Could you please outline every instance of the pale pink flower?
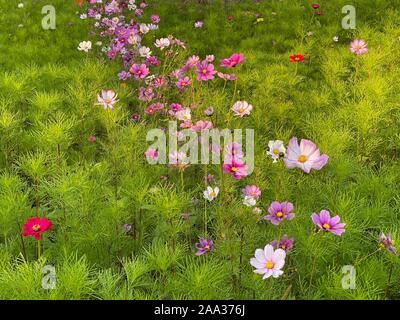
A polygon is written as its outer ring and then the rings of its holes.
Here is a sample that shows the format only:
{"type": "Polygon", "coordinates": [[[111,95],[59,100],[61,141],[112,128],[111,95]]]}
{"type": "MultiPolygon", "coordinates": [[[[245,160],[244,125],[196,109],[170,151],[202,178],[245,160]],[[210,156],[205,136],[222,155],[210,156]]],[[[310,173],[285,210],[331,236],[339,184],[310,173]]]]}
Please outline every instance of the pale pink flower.
{"type": "Polygon", "coordinates": [[[118,95],[112,90],[102,90],[101,93],[101,97],[99,94],[97,97],[98,103],[95,105],[101,105],[103,106],[105,110],[114,108],[114,104],[120,100],[116,100],[116,99],[118,95]]]}
{"type": "Polygon", "coordinates": [[[276,278],[280,277],[283,273],[282,269],[285,264],[286,252],[281,249],[274,250],[273,246],[269,244],[265,246],[264,250],[258,248],[255,252],[255,257],[250,259],[250,264],[257,269],[254,270],[255,273],[263,275],[263,279],[266,279],[270,277],[276,278]]]}
{"type": "Polygon", "coordinates": [[[369,52],[368,51],[367,45],[364,40],[358,39],[356,39],[350,43],[350,50],[351,52],[356,54],[357,55],[363,55],[369,52]]]}
{"type": "Polygon", "coordinates": [[[232,110],[236,116],[243,117],[246,115],[249,115],[253,108],[254,107],[247,102],[245,101],[238,101],[233,105],[232,110]]]}

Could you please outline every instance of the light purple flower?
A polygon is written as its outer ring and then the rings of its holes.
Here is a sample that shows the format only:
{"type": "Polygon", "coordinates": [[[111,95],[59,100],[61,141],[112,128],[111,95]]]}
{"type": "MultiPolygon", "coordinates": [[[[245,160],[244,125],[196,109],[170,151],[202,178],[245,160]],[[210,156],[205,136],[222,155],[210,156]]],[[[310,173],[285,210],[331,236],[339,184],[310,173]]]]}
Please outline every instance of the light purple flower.
{"type": "Polygon", "coordinates": [[[390,233],[387,236],[383,233],[381,233],[379,240],[380,243],[383,248],[387,248],[385,249],[390,253],[394,255],[397,255],[397,251],[394,245],[394,242],[390,233]]]}
{"type": "Polygon", "coordinates": [[[199,81],[206,81],[214,79],[214,75],[218,72],[214,69],[214,65],[206,61],[202,61],[202,62],[197,63],[196,67],[197,79],[199,81]]]}
{"type": "Polygon", "coordinates": [[[207,252],[209,252],[213,250],[214,246],[213,240],[209,239],[210,240],[204,239],[203,238],[198,241],[200,242],[195,244],[195,248],[197,249],[196,256],[200,256],[207,252]]]}
{"type": "Polygon", "coordinates": [[[321,230],[332,233],[339,236],[346,231],[344,228],[346,224],[342,223],[340,223],[340,217],[337,215],[331,219],[330,212],[326,210],[322,210],[319,215],[319,216],[315,213],[311,214],[311,218],[315,225],[319,227],[321,230]]]}
{"type": "Polygon", "coordinates": [[[283,220],[291,220],[295,217],[295,213],[292,212],[294,208],[292,203],[288,202],[284,202],[280,203],[276,201],[272,203],[268,209],[269,214],[268,215],[264,217],[264,219],[269,221],[273,224],[275,225],[279,225],[283,220]]]}
{"type": "Polygon", "coordinates": [[[255,199],[258,199],[261,195],[261,190],[255,185],[249,185],[242,189],[242,195],[245,196],[251,197],[255,199]]]}
{"type": "Polygon", "coordinates": [[[326,154],[320,155],[320,151],[315,144],[311,140],[302,139],[299,146],[297,137],[293,137],[289,142],[289,143],[284,161],[287,168],[290,169],[298,167],[306,173],[310,173],[311,169],[319,170],[323,168],[327,163],[330,157],[326,154]]]}
{"type": "Polygon", "coordinates": [[[273,245],[267,244],[263,250],[258,248],[255,252],[255,257],[250,259],[250,264],[257,269],[254,270],[255,273],[263,275],[263,280],[271,277],[276,278],[280,277],[283,273],[282,269],[285,264],[286,252],[281,249],[274,250],[273,245]]]}

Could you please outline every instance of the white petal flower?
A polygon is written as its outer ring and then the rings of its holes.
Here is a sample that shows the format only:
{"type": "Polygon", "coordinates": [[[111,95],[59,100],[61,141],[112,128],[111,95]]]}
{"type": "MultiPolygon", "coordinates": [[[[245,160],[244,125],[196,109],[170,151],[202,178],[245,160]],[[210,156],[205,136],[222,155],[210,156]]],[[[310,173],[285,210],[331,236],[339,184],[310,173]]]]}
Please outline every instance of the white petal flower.
{"type": "Polygon", "coordinates": [[[206,190],[203,193],[204,198],[209,201],[211,202],[212,201],[218,196],[219,192],[219,188],[217,187],[216,187],[213,189],[212,187],[208,186],[206,190]]]}

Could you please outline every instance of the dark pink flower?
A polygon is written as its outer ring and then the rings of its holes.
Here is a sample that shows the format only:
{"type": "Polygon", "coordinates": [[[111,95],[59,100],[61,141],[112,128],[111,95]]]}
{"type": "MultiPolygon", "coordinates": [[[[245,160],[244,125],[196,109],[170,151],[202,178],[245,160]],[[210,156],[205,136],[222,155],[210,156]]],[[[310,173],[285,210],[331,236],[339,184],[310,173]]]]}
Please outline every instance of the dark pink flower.
{"type": "Polygon", "coordinates": [[[243,54],[234,53],[232,56],[226,59],[222,59],[220,65],[222,67],[231,68],[235,67],[240,64],[245,60],[245,58],[243,54]]]}
{"type": "Polygon", "coordinates": [[[344,230],[345,225],[344,223],[340,223],[340,217],[337,215],[331,219],[330,212],[326,210],[322,210],[319,215],[319,216],[315,213],[311,214],[311,218],[315,225],[319,227],[321,230],[332,233],[339,236],[346,231],[344,230]]]}

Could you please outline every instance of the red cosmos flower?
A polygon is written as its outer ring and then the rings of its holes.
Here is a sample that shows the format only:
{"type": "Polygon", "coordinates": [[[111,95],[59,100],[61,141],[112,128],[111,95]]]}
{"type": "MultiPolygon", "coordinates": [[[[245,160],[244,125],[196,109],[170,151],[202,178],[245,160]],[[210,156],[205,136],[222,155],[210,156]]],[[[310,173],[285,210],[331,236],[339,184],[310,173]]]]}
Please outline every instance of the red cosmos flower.
{"type": "Polygon", "coordinates": [[[293,55],[289,57],[290,59],[289,63],[290,62],[300,62],[304,61],[304,56],[301,54],[296,54],[298,55],[293,55]]]}
{"type": "Polygon", "coordinates": [[[22,236],[33,236],[37,239],[35,240],[40,240],[41,236],[41,233],[51,229],[52,225],[52,222],[46,218],[33,217],[28,219],[23,228],[24,232],[23,231],[22,236]]]}
{"type": "Polygon", "coordinates": [[[312,8],[315,9],[319,9],[320,7],[320,5],[318,4],[312,4],[312,8]]]}

